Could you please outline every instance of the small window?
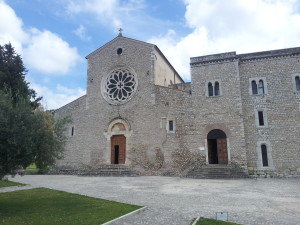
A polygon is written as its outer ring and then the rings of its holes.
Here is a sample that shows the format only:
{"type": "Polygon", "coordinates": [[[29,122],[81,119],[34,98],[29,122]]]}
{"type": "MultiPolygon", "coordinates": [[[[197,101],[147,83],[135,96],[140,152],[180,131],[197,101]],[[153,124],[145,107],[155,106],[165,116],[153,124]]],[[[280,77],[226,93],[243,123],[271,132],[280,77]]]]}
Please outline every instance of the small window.
{"type": "Polygon", "coordinates": [[[173,120],[169,120],[169,131],[174,131],[174,124],[173,120]]]}
{"type": "Polygon", "coordinates": [[[257,88],[257,84],[255,80],[254,79],[251,83],[252,87],[252,94],[258,94],[257,88]]]}
{"type": "Polygon", "coordinates": [[[249,94],[252,95],[263,95],[268,94],[266,78],[264,77],[258,77],[256,78],[250,78],[249,81],[249,94]]]}
{"type": "Polygon", "coordinates": [[[166,126],[167,132],[168,133],[175,133],[175,120],[173,119],[168,119],[167,122],[166,126]]]}
{"type": "Polygon", "coordinates": [[[213,87],[211,82],[209,82],[208,85],[208,90],[209,96],[213,96],[213,87]]]}
{"type": "Polygon", "coordinates": [[[220,80],[209,80],[211,81],[207,81],[206,86],[207,84],[206,95],[208,97],[218,96],[222,95],[222,92],[220,80]]]}
{"type": "Polygon", "coordinates": [[[264,144],[262,144],[261,147],[262,161],[263,167],[268,167],[268,161],[267,146],[264,144]]]}
{"type": "Polygon", "coordinates": [[[118,48],[117,50],[117,54],[120,55],[121,55],[123,51],[122,48],[118,48]]]}
{"type": "Polygon", "coordinates": [[[264,126],[264,118],[263,111],[258,111],[258,116],[259,126],[264,126]]]}
{"type": "Polygon", "coordinates": [[[219,82],[215,82],[215,96],[219,96],[220,95],[219,86],[219,82]]]}
{"type": "Polygon", "coordinates": [[[300,91],[300,77],[298,76],[296,76],[295,79],[296,91],[300,91]]]}
{"type": "Polygon", "coordinates": [[[258,89],[258,94],[264,94],[265,93],[264,88],[264,84],[263,80],[259,80],[258,89]]]}
{"type": "Polygon", "coordinates": [[[74,136],[74,130],[75,132],[74,127],[75,126],[72,126],[71,129],[71,136],[74,136]]]}

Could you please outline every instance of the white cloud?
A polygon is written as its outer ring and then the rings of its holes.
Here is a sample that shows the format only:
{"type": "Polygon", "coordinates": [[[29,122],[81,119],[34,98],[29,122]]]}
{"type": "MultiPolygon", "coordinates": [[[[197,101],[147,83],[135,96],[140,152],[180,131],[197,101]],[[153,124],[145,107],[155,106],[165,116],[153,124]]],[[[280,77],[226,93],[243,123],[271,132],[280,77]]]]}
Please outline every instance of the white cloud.
{"type": "Polygon", "coordinates": [[[77,0],[69,0],[67,7],[67,11],[72,14],[85,13],[89,13],[95,15],[98,20],[103,24],[111,26],[111,25],[115,28],[119,28],[123,26],[123,22],[129,18],[131,13],[135,12],[144,7],[144,0],[130,0],[125,2],[120,0],[89,0],[85,1],[77,0]]]}
{"type": "Polygon", "coordinates": [[[81,40],[86,41],[90,41],[91,39],[91,37],[86,34],[86,30],[85,26],[81,25],[77,28],[77,29],[73,31],[74,34],[78,36],[81,40]]]}
{"type": "Polygon", "coordinates": [[[27,46],[25,47],[23,57],[24,55],[24,61],[28,64],[29,68],[34,68],[44,73],[51,74],[64,74],[68,73],[70,68],[74,67],[80,59],[76,48],[70,47],[68,43],[62,39],[57,35],[49,31],[40,31],[36,29],[31,29],[30,34],[30,40],[27,46]]]}
{"type": "Polygon", "coordinates": [[[16,51],[20,54],[22,53],[22,44],[26,42],[28,38],[28,35],[24,32],[22,27],[23,23],[21,19],[17,17],[13,9],[6,4],[5,2],[0,0],[0,44],[8,43],[9,42],[15,47],[16,51]]]}
{"type": "Polygon", "coordinates": [[[38,96],[43,96],[42,103],[42,104],[45,108],[46,109],[56,109],[82,96],[87,92],[81,88],[77,88],[73,89],[68,88],[59,84],[57,85],[55,89],[49,89],[48,87],[37,84],[31,81],[30,86],[30,87],[36,91],[38,96]]]}
{"type": "Polygon", "coordinates": [[[76,48],[68,46],[70,45],[56,34],[55,34],[50,31],[41,31],[35,28],[28,30],[24,29],[22,20],[17,16],[12,8],[3,1],[0,0],[0,44],[12,43],[18,53],[21,54],[26,66],[29,70],[34,69],[43,73],[59,75],[62,74],[66,74],[80,59],[76,48]]]}
{"type": "Polygon", "coordinates": [[[191,33],[179,39],[173,34],[168,33],[164,36],[152,37],[149,42],[157,44],[166,55],[177,70],[186,80],[190,80],[189,67],[189,57],[231,51],[237,51],[238,53],[259,51],[273,49],[300,46],[300,12],[296,10],[300,3],[300,0],[230,0],[226,1],[218,0],[210,1],[212,0],[185,0],[186,8],[185,19],[188,26],[192,29],[191,33]]]}

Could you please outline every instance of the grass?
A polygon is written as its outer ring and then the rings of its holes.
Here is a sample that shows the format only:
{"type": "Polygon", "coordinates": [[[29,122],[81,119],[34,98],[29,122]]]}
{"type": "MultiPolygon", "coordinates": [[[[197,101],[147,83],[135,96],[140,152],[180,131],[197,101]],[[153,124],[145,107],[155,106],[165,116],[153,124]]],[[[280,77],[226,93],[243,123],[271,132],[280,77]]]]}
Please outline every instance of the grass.
{"type": "Polygon", "coordinates": [[[197,225],[240,225],[235,223],[229,222],[227,222],[213,219],[205,218],[203,218],[201,217],[196,224],[197,225]]]}
{"type": "Polygon", "coordinates": [[[25,184],[14,182],[6,180],[0,180],[0,188],[4,187],[17,186],[25,186],[25,184]]]}
{"type": "Polygon", "coordinates": [[[39,170],[34,163],[30,165],[25,169],[25,174],[29,175],[34,174],[38,174],[39,170]]]}
{"type": "Polygon", "coordinates": [[[139,206],[126,204],[100,199],[59,191],[43,188],[35,188],[37,189],[24,190],[4,193],[0,193],[0,224],[7,225],[16,225],[20,224],[33,225],[41,225],[39,224],[47,225],[58,224],[62,225],[66,224],[79,225],[86,225],[101,224],[133,211],[142,207],[139,206]]]}
{"type": "Polygon", "coordinates": [[[35,163],[31,164],[25,169],[36,169],[37,168],[35,164],[35,163]]]}

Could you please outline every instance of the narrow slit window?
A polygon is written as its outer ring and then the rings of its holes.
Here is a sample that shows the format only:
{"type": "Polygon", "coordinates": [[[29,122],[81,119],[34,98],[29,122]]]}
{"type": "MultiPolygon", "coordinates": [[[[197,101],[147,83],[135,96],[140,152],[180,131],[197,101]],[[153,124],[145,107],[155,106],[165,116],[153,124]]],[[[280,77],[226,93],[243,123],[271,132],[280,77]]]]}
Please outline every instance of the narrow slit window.
{"type": "Polygon", "coordinates": [[[72,126],[71,129],[71,136],[74,136],[74,126],[72,126]]]}
{"type": "Polygon", "coordinates": [[[254,79],[251,83],[252,87],[252,94],[258,94],[257,88],[257,84],[255,80],[254,79]]]}
{"type": "Polygon", "coordinates": [[[264,126],[264,116],[263,111],[258,111],[258,116],[259,126],[264,126]]]}
{"type": "Polygon", "coordinates": [[[170,120],[169,123],[169,131],[174,131],[174,124],[173,120],[170,120]]]}
{"type": "Polygon", "coordinates": [[[261,145],[262,162],[263,166],[264,167],[268,167],[268,160],[267,147],[264,143],[263,145],[261,145]]]}
{"type": "Polygon", "coordinates": [[[208,85],[208,92],[209,96],[213,96],[213,86],[211,82],[209,82],[208,85]]]}
{"type": "Polygon", "coordinates": [[[296,91],[300,91],[300,77],[298,76],[295,77],[296,91]]]}
{"type": "Polygon", "coordinates": [[[215,82],[215,96],[219,96],[220,94],[219,86],[219,82],[215,82]]]}
{"type": "Polygon", "coordinates": [[[263,80],[259,80],[258,89],[258,94],[264,94],[265,93],[264,88],[264,84],[263,80]]]}

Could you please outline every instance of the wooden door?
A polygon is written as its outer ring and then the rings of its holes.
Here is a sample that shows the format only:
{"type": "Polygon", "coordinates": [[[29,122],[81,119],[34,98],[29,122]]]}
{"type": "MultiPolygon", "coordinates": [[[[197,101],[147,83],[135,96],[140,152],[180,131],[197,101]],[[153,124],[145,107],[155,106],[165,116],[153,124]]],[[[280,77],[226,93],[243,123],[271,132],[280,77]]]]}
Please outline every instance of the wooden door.
{"type": "Polygon", "coordinates": [[[213,147],[212,140],[207,140],[208,150],[208,161],[210,164],[213,163],[212,150],[213,147]]]}
{"type": "Polygon", "coordinates": [[[115,135],[111,137],[111,164],[125,164],[126,154],[126,137],[123,135],[115,135]]]}
{"type": "Polygon", "coordinates": [[[223,139],[217,139],[217,145],[218,159],[218,163],[221,164],[228,164],[228,158],[227,143],[227,139],[225,138],[223,139]]]}
{"type": "Polygon", "coordinates": [[[208,154],[209,164],[218,164],[218,159],[217,144],[217,140],[215,139],[209,139],[207,140],[208,146],[208,154]]]}

